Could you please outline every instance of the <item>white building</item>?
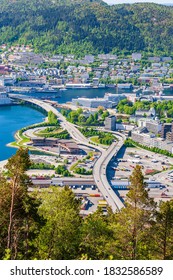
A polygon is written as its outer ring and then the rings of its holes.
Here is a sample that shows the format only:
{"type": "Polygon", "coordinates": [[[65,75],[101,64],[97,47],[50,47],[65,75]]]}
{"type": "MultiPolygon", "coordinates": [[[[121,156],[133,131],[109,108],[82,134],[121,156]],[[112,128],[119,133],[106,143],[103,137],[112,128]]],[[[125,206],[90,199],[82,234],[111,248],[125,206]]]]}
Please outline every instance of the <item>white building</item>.
{"type": "Polygon", "coordinates": [[[117,103],[121,100],[126,99],[126,96],[122,94],[107,93],[105,93],[104,98],[106,100],[111,101],[117,103]]]}
{"type": "Polygon", "coordinates": [[[3,92],[1,92],[0,95],[0,105],[10,105],[12,102],[10,98],[9,98],[7,93],[3,92]]]}
{"type": "Polygon", "coordinates": [[[132,53],[132,59],[135,60],[141,60],[142,56],[141,53],[132,53]]]}
{"type": "Polygon", "coordinates": [[[91,88],[91,84],[89,83],[66,83],[66,88],[68,89],[72,88],[70,89],[76,89],[87,88],[91,88]]]}
{"type": "Polygon", "coordinates": [[[104,98],[90,98],[92,99],[86,98],[80,98],[76,99],[72,99],[72,104],[75,105],[79,105],[89,108],[98,108],[100,106],[104,107],[105,109],[112,108],[113,103],[110,101],[105,100],[104,98]]]}

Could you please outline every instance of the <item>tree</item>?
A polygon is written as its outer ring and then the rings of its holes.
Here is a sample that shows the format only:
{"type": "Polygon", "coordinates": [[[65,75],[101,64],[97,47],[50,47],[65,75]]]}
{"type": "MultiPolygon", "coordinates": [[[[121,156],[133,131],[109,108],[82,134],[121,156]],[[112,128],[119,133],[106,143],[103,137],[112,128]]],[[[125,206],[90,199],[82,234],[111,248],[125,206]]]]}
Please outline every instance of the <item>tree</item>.
{"type": "Polygon", "coordinates": [[[164,202],[160,202],[159,208],[156,214],[156,218],[155,223],[154,223],[150,233],[152,237],[152,244],[151,242],[152,254],[153,258],[166,260],[167,259],[172,260],[173,258],[173,200],[172,200],[164,202]]]}
{"type": "Polygon", "coordinates": [[[108,220],[106,216],[103,213],[101,209],[98,209],[97,211],[92,214],[89,215],[85,218],[81,228],[82,240],[81,239],[80,249],[81,253],[87,256],[87,259],[91,259],[95,260],[102,259],[109,259],[110,257],[110,251],[113,234],[112,230],[108,227],[108,220]]]}
{"type": "Polygon", "coordinates": [[[57,116],[51,111],[49,111],[48,114],[48,122],[51,124],[57,125],[58,123],[57,116]]]}
{"type": "Polygon", "coordinates": [[[78,122],[81,123],[85,123],[86,119],[84,115],[79,115],[78,118],[78,122]]]}
{"type": "Polygon", "coordinates": [[[46,219],[46,223],[41,230],[38,239],[37,238],[36,243],[38,250],[38,259],[54,259],[58,260],[69,259],[73,259],[77,258],[78,254],[80,239],[80,235],[81,217],[79,216],[80,204],[80,200],[76,199],[74,193],[67,187],[63,188],[53,188],[49,189],[49,192],[45,191],[41,196],[42,201],[42,205],[40,206],[39,213],[46,219]]]}
{"type": "Polygon", "coordinates": [[[32,185],[30,179],[24,172],[30,167],[30,161],[28,151],[23,149],[19,149],[16,154],[9,159],[6,165],[8,177],[8,181],[2,174],[0,180],[1,200],[0,198],[0,213],[1,215],[0,220],[1,228],[0,232],[1,248],[1,257],[5,256],[5,249],[7,249],[10,259],[21,259],[26,258],[33,253],[31,249],[32,245],[32,241],[36,232],[38,217],[37,213],[38,201],[29,195],[27,191],[28,187],[32,185]]]}
{"type": "Polygon", "coordinates": [[[94,121],[94,117],[91,113],[90,116],[87,118],[86,123],[87,124],[92,124],[94,121]]]}
{"type": "Polygon", "coordinates": [[[147,240],[149,229],[151,225],[155,211],[156,206],[153,200],[148,196],[148,192],[145,188],[144,178],[142,173],[141,166],[137,165],[134,169],[132,174],[130,177],[130,182],[129,191],[127,195],[127,199],[125,202],[126,207],[121,210],[115,217],[115,221],[111,226],[114,230],[114,237],[116,241],[114,245],[115,246],[116,258],[118,253],[120,259],[149,259],[148,252],[146,249],[147,240]]]}
{"type": "Polygon", "coordinates": [[[95,112],[94,115],[94,121],[96,122],[98,119],[98,112],[95,112]]]}

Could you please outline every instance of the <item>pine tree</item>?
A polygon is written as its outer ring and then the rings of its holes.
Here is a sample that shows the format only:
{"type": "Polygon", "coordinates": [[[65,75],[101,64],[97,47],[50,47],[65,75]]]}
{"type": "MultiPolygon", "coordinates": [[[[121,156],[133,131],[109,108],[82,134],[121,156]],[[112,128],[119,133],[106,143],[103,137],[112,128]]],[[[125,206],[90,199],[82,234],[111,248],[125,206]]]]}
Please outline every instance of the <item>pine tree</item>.
{"type": "Polygon", "coordinates": [[[28,187],[32,185],[30,180],[25,171],[29,168],[30,164],[30,158],[29,160],[28,150],[19,149],[16,154],[9,159],[6,167],[8,176],[8,180],[1,174],[0,181],[0,189],[1,193],[0,206],[0,215],[1,213],[0,222],[1,227],[0,229],[1,251],[0,251],[2,259],[5,254],[6,250],[10,259],[27,259],[31,253],[31,240],[34,236],[33,232],[36,230],[35,226],[37,222],[35,222],[38,218],[37,212],[38,202],[28,194],[28,187]],[[31,235],[33,237],[30,239],[31,235]]]}
{"type": "Polygon", "coordinates": [[[80,251],[83,255],[87,256],[87,259],[92,259],[96,260],[109,259],[111,255],[111,243],[113,239],[113,234],[112,230],[108,227],[108,217],[104,215],[101,209],[98,209],[97,211],[92,214],[89,215],[84,219],[81,230],[82,238],[80,246],[80,251]]]}
{"type": "Polygon", "coordinates": [[[148,259],[148,254],[146,250],[147,247],[145,242],[147,241],[146,239],[155,211],[156,206],[153,200],[148,196],[148,192],[145,188],[144,177],[141,168],[138,164],[134,169],[132,174],[130,177],[130,182],[129,191],[127,195],[127,199],[125,203],[126,207],[121,210],[118,214],[114,214],[114,222],[112,222],[111,227],[114,231],[114,245],[115,253],[116,258],[123,259],[148,259]]]}
{"type": "Polygon", "coordinates": [[[81,218],[79,214],[80,208],[80,201],[76,199],[76,198],[72,190],[67,187],[63,188],[50,188],[48,192],[41,193],[40,197],[42,201],[39,212],[43,217],[46,221],[45,225],[41,229],[38,239],[36,241],[36,245],[38,249],[38,253],[36,257],[39,259],[51,259],[58,260],[69,259],[73,259],[77,258],[79,249],[81,218]]]}
{"type": "Polygon", "coordinates": [[[166,260],[167,259],[172,260],[173,258],[173,200],[171,200],[165,202],[161,201],[159,207],[159,208],[156,214],[156,218],[152,228],[150,234],[152,238],[151,244],[152,252],[151,252],[154,259],[162,259],[166,260]]]}

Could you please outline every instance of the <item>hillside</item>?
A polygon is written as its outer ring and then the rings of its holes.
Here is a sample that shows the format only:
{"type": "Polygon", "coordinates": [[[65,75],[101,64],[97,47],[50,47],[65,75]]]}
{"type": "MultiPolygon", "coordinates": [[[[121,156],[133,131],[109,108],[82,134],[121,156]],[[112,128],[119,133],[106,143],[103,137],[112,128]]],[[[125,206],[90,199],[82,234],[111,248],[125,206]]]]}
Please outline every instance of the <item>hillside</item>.
{"type": "Polygon", "coordinates": [[[122,52],[143,51],[158,54],[165,54],[169,55],[173,54],[173,7],[169,7],[150,3],[145,3],[129,5],[116,5],[110,6],[100,0],[75,0],[71,1],[67,0],[54,0],[50,1],[44,0],[0,0],[0,44],[4,43],[13,44],[33,44],[35,51],[41,51],[45,52],[49,51],[57,53],[74,53],[78,55],[86,53],[90,53],[111,52],[115,53],[122,52]]]}

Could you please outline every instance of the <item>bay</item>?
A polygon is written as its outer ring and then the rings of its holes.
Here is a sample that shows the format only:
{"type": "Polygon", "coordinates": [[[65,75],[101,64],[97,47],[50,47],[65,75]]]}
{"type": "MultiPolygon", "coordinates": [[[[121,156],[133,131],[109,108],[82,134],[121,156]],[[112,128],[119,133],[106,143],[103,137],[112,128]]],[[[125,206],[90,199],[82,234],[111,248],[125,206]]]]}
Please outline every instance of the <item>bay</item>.
{"type": "Polygon", "coordinates": [[[25,106],[18,105],[16,106],[1,106],[0,109],[0,160],[4,160],[7,159],[12,156],[16,152],[16,148],[13,148],[6,146],[9,143],[14,141],[14,136],[16,131],[26,126],[43,121],[45,117],[41,112],[29,107],[25,106]]]}
{"type": "MultiPolygon", "coordinates": [[[[25,106],[18,105],[16,106],[0,106],[0,161],[7,159],[12,156],[16,152],[16,148],[12,148],[7,146],[7,144],[14,141],[14,136],[17,130],[29,125],[43,121],[45,117],[41,112],[36,110],[36,109],[25,106]]],[[[62,104],[63,103],[70,102],[73,98],[84,97],[92,98],[97,97],[103,97],[106,92],[110,92],[115,93],[115,89],[112,88],[108,89],[103,88],[104,89],[70,89],[61,92],[61,97],[56,99],[52,98],[53,94],[36,93],[24,94],[26,95],[38,98],[45,98],[49,97],[51,100],[55,100],[62,104]]]]}

